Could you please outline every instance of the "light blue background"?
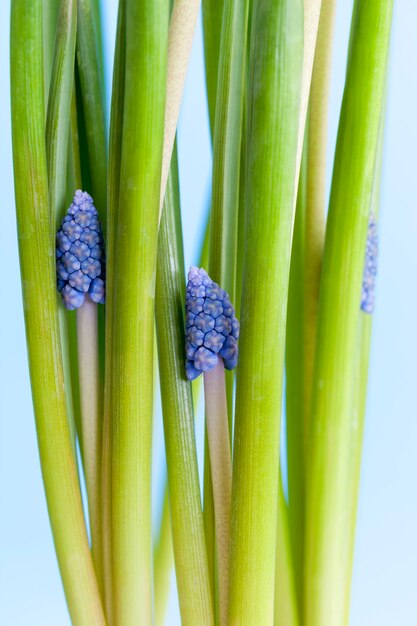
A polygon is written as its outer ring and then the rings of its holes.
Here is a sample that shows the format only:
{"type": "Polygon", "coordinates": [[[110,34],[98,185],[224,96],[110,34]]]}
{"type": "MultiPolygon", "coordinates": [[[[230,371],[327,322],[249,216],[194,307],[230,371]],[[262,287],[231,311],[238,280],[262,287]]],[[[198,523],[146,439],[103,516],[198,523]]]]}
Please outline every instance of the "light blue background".
{"type": "MultiPolygon", "coordinates": [[[[393,31],[380,227],[381,248],[361,486],[352,598],[351,626],[415,626],[417,622],[417,503],[416,499],[417,459],[416,451],[417,431],[416,389],[417,385],[416,275],[417,263],[417,167],[416,156],[417,134],[417,39],[416,35],[417,7],[415,0],[397,0],[393,31]]],[[[1,190],[0,225],[0,265],[2,269],[0,323],[0,623],[5,626],[66,626],[69,622],[51,540],[39,467],[26,359],[15,228],[10,130],[8,55],[9,1],[0,2],[0,186],[1,190]]],[[[181,182],[187,264],[195,261],[210,181],[210,149],[204,92],[201,31],[200,24],[194,48],[181,115],[179,147],[181,167],[181,182]]],[[[343,82],[351,0],[339,0],[336,28],[336,47],[331,98],[329,160],[333,154],[343,82]]],[[[112,56],[116,0],[108,0],[105,18],[106,51],[112,56]]],[[[161,430],[158,416],[156,430],[155,493],[161,481],[161,430]]],[[[177,604],[174,591],[170,603],[170,626],[179,625],[177,604]]]]}

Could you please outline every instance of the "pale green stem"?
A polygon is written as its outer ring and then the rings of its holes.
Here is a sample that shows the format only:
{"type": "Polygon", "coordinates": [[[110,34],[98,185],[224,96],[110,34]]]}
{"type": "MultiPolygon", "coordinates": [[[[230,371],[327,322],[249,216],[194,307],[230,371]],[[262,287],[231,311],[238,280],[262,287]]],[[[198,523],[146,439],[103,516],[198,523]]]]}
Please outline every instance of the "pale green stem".
{"type": "Polygon", "coordinates": [[[218,72],[219,66],[220,43],[222,32],[222,24],[224,9],[224,3],[220,0],[202,0],[202,6],[204,39],[205,72],[210,123],[211,136],[214,136],[216,100],[217,98],[218,72]]]}
{"type": "Polygon", "coordinates": [[[161,165],[164,129],[165,93],[168,32],[168,3],[163,0],[126,0],[126,44],[125,91],[120,169],[120,190],[114,248],[112,336],[109,404],[111,432],[111,527],[113,621],[118,626],[150,626],[153,620],[152,538],[151,525],[151,462],[152,444],[154,307],[155,301],[155,269],[157,253],[161,165]]]}
{"type": "MultiPolygon", "coordinates": [[[[239,195],[239,180],[243,109],[243,101],[245,90],[247,26],[249,0],[233,0],[224,4],[220,42],[218,77],[216,93],[216,104],[213,143],[213,162],[210,228],[209,275],[226,290],[232,302],[235,302],[237,239],[239,195]]],[[[234,373],[229,371],[226,376],[229,427],[227,431],[232,432],[234,373]]],[[[219,597],[220,621],[224,623],[225,615],[224,598],[219,597]]],[[[220,553],[218,544],[215,548],[218,564],[224,558],[220,553]]],[[[225,594],[222,589],[223,581],[218,577],[219,586],[218,593],[225,594]]],[[[219,576],[223,575],[219,568],[219,576]]],[[[213,442],[209,448],[215,446],[213,442]]]]}
{"type": "Polygon", "coordinates": [[[101,426],[102,414],[101,389],[99,371],[98,338],[98,318],[97,305],[86,295],[83,305],[77,311],[77,330],[79,386],[80,395],[83,460],[87,491],[92,553],[99,584],[102,585],[102,526],[101,503],[101,455],[102,447],[101,426]]]}
{"type": "Polygon", "coordinates": [[[46,144],[48,168],[49,191],[51,211],[53,237],[66,210],[66,185],[68,150],[68,143],[72,95],[73,91],[73,74],[75,51],[77,21],[76,0],[62,0],[58,16],[57,29],[49,94],[46,127],[46,144]]]}
{"type": "Polygon", "coordinates": [[[102,522],[103,544],[103,578],[106,612],[109,623],[112,624],[112,582],[111,549],[111,440],[112,436],[111,407],[110,401],[112,389],[112,354],[114,302],[114,291],[113,284],[115,252],[115,236],[117,229],[117,219],[120,185],[120,170],[125,80],[125,27],[125,0],[120,0],[119,5],[113,75],[110,128],[108,183],[107,232],[106,243],[106,307],[105,330],[105,377],[104,394],[102,468],[102,492],[103,518],[102,522]]]}
{"type": "Polygon", "coordinates": [[[191,384],[185,379],[184,362],[184,302],[185,292],[184,265],[176,152],[174,152],[159,232],[156,291],[156,314],[160,378],[171,517],[178,595],[183,626],[214,626],[213,608],[205,541],[194,428],[194,417],[191,393],[191,384]]]}
{"type": "Polygon", "coordinates": [[[328,111],[333,35],[336,0],[322,0],[322,4],[310,94],[307,152],[305,233],[304,287],[304,318],[303,322],[304,356],[303,400],[304,412],[304,456],[308,458],[307,446],[311,408],[311,393],[315,351],[320,278],[324,242],[325,220],[326,162],[328,123],[328,111]]]}
{"type": "Polygon", "coordinates": [[[155,598],[155,620],[156,626],[164,626],[167,610],[170,588],[171,574],[173,570],[173,553],[172,538],[169,503],[168,489],[165,489],[163,507],[159,534],[154,551],[154,576],[155,598]]]}
{"type": "Polygon", "coordinates": [[[299,180],[294,231],[292,245],[286,333],[286,353],[285,357],[286,373],[286,437],[289,525],[294,569],[293,573],[299,606],[301,610],[303,582],[303,558],[305,491],[305,479],[303,449],[304,433],[304,410],[302,389],[304,384],[304,348],[303,327],[305,255],[305,214],[306,210],[307,138],[306,136],[299,180]]]}
{"type": "Polygon", "coordinates": [[[322,0],[303,0],[304,6],[304,44],[302,80],[299,121],[297,153],[295,184],[295,190],[294,205],[296,201],[296,193],[298,186],[299,175],[301,166],[302,155],[310,93],[310,88],[314,62],[317,36],[319,24],[322,0]]]}
{"type": "Polygon", "coordinates": [[[356,471],[350,444],[356,436],[355,397],[360,299],[364,258],[385,83],[393,2],[389,0],[357,0],[352,25],[352,35],[336,152],[325,244],[320,293],[316,354],[313,383],[311,450],[308,469],[305,562],[304,616],[305,626],[345,626],[348,622],[352,549],[351,537],[355,511],[352,500],[352,474],[356,471]]]}
{"type": "MultiPolygon", "coordinates": [[[[365,423],[365,416],[367,393],[368,375],[372,328],[372,315],[361,311],[358,330],[358,352],[357,363],[355,367],[356,375],[356,384],[353,413],[354,417],[350,446],[352,465],[350,493],[349,497],[352,505],[350,535],[347,541],[350,545],[350,560],[347,568],[349,581],[351,579],[353,566],[355,534],[360,480],[363,435],[365,423]]],[[[385,85],[384,108],[381,118],[374,178],[370,211],[377,220],[379,210],[380,190],[384,137],[387,80],[385,85]]],[[[349,609],[347,605],[347,612],[345,618],[347,624],[349,621],[349,609]]]]}
{"type": "Polygon", "coordinates": [[[310,94],[308,121],[306,130],[298,192],[298,199],[293,246],[292,271],[290,290],[289,331],[287,359],[293,358],[293,371],[287,370],[287,388],[291,397],[287,402],[288,417],[287,421],[289,496],[289,512],[297,589],[301,607],[303,562],[305,491],[305,469],[308,457],[307,445],[311,407],[311,388],[314,362],[320,277],[324,239],[327,132],[327,119],[335,0],[322,0],[310,94]],[[293,357],[289,356],[294,349],[293,357]]]}
{"type": "Polygon", "coordinates": [[[92,10],[94,26],[97,44],[99,69],[102,87],[103,103],[102,103],[104,111],[106,112],[106,100],[105,96],[106,88],[106,76],[104,58],[102,23],[102,0],[92,0],[91,10],[92,10]]]}
{"type": "Polygon", "coordinates": [[[161,217],[167,182],[176,132],[186,75],[188,67],[201,0],[174,0],[169,27],[167,75],[164,139],[162,163],[160,203],[160,217],[161,217]]]}
{"type": "Polygon", "coordinates": [[[204,384],[207,434],[210,462],[214,508],[216,549],[217,555],[219,606],[219,626],[226,626],[227,622],[230,580],[230,559],[232,468],[226,394],[224,362],[220,358],[217,365],[211,370],[204,373],[204,384]]]}
{"type": "Polygon", "coordinates": [[[56,297],[54,252],[52,241],[45,144],[42,36],[42,3],[38,0],[13,0],[11,6],[11,78],[13,151],[16,205],[22,285],[30,375],[41,465],[51,525],[62,578],[72,622],[76,626],[106,626],[87,538],[77,472],[71,441],[66,405],[56,297]]]}
{"type": "Polygon", "coordinates": [[[289,524],[288,509],[283,490],[281,476],[279,477],[278,500],[277,539],[275,594],[274,626],[299,626],[300,622],[297,593],[295,586],[293,558],[289,524]]]}
{"type": "MultiPolygon", "coordinates": [[[[63,309],[66,319],[66,338],[68,342],[69,363],[71,382],[71,396],[73,407],[73,413],[76,433],[80,443],[80,449],[82,455],[82,440],[81,417],[79,390],[77,343],[76,316],[75,311],[68,311],[60,307],[59,314],[63,309]]],[[[75,83],[72,90],[70,117],[70,125],[68,145],[67,173],[66,190],[66,207],[73,201],[74,190],[82,188],[77,115],[76,102],[75,83]]]]}
{"type": "Polygon", "coordinates": [[[294,197],[303,51],[303,3],[292,0],[276,0],[270,3],[257,3],[254,8],[251,38],[251,66],[249,88],[247,153],[247,188],[245,222],[245,248],[241,316],[240,357],[237,373],[236,408],[234,444],[231,586],[229,626],[272,626],[274,617],[280,429],[287,301],[294,205],[294,197]]]}
{"type": "Polygon", "coordinates": [[[209,273],[212,279],[226,290],[232,302],[235,301],[237,234],[239,195],[239,181],[243,111],[243,97],[245,92],[247,24],[248,20],[248,0],[233,0],[225,4],[220,53],[216,108],[216,121],[214,133],[213,152],[212,201],[210,221],[210,240],[209,273]]]}
{"type": "Polygon", "coordinates": [[[50,0],[47,2],[43,2],[42,8],[43,16],[43,34],[44,86],[45,103],[49,102],[48,101],[53,60],[58,14],[61,2],[61,0],[50,0]]]}
{"type": "MultiPolygon", "coordinates": [[[[73,81],[73,72],[75,53],[76,29],[76,0],[61,0],[58,16],[50,16],[50,20],[54,21],[56,34],[49,93],[45,135],[48,170],[49,194],[51,213],[52,234],[53,242],[60,220],[65,213],[68,142],[73,81]]],[[[73,396],[72,392],[67,311],[59,304],[58,309],[60,334],[68,415],[75,457],[76,453],[75,445],[76,437],[73,396]]]]}
{"type": "Polygon", "coordinates": [[[79,73],[87,144],[89,170],[91,177],[91,187],[89,191],[93,197],[104,229],[106,229],[106,195],[107,155],[105,117],[103,104],[104,100],[104,87],[102,82],[101,63],[99,56],[99,48],[95,21],[96,15],[93,4],[96,0],[77,0],[78,15],[77,32],[77,65],[79,73]]]}

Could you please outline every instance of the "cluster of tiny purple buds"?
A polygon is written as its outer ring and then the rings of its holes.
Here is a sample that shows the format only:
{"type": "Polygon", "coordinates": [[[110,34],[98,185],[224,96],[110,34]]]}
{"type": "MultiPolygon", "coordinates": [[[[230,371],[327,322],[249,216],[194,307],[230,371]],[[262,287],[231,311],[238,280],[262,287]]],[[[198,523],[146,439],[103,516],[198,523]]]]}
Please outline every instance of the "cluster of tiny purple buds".
{"type": "Polygon", "coordinates": [[[378,251],[378,240],[377,223],[374,215],[371,212],[369,219],[365,258],[365,262],[362,286],[361,303],[361,310],[366,313],[371,314],[373,313],[375,305],[375,287],[377,271],[378,251]]]}
{"type": "Polygon", "coordinates": [[[223,359],[225,368],[230,370],[236,367],[238,356],[239,323],[235,316],[234,309],[226,292],[213,281],[204,270],[192,266],[189,272],[186,296],[186,342],[185,346],[186,358],[186,375],[189,380],[194,380],[203,372],[209,371],[217,365],[219,358],[223,359]]]}
{"type": "Polygon", "coordinates": [[[104,243],[101,225],[91,195],[78,189],[56,235],[56,253],[57,287],[61,295],[64,306],[70,310],[78,309],[83,303],[87,293],[92,301],[103,304],[105,300],[105,264],[104,243]]]}

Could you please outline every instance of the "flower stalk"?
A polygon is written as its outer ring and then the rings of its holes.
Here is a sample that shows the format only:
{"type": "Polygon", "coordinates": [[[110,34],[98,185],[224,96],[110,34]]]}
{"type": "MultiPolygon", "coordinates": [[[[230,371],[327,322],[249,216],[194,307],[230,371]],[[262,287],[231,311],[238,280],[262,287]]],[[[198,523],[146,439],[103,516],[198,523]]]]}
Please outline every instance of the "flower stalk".
{"type": "Polygon", "coordinates": [[[313,383],[312,428],[310,444],[311,458],[308,469],[307,494],[307,518],[305,556],[304,619],[306,626],[317,626],[325,621],[329,626],[343,626],[348,623],[349,594],[350,590],[351,536],[354,512],[350,488],[353,465],[348,443],[355,435],[356,423],[354,408],[360,302],[365,248],[386,77],[389,42],[393,2],[389,0],[382,2],[357,0],[353,16],[346,82],[339,127],[325,244],[320,295],[316,356],[313,383]]]}
{"type": "Polygon", "coordinates": [[[212,370],[204,372],[204,384],[207,434],[210,459],[211,477],[214,503],[215,527],[219,597],[219,625],[227,626],[230,579],[231,498],[232,488],[232,466],[226,392],[225,372],[223,360],[221,358],[212,370]]]}

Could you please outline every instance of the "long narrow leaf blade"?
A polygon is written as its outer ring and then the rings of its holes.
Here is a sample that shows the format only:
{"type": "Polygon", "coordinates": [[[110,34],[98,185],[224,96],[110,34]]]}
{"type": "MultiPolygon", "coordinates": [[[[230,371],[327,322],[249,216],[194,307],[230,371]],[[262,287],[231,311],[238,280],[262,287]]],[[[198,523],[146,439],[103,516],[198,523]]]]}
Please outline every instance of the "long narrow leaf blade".
{"type": "Polygon", "coordinates": [[[184,319],[185,285],[177,167],[174,153],[161,222],[159,237],[156,291],[156,315],[162,402],[174,551],[179,599],[183,626],[201,625],[214,626],[213,603],[209,575],[198,473],[191,388],[185,377],[184,344],[184,319]]]}
{"type": "Polygon", "coordinates": [[[74,455],[71,442],[66,406],[59,334],[55,278],[54,253],[51,234],[45,145],[42,38],[42,3],[38,0],[13,0],[11,16],[11,78],[13,148],[16,206],[24,308],[32,392],[43,478],[54,540],[72,622],[78,625],[94,624],[105,626],[105,621],[88,544],[74,455]]]}
{"type": "Polygon", "coordinates": [[[316,356],[313,386],[312,432],[310,445],[311,461],[308,469],[305,583],[305,626],[346,626],[348,618],[351,550],[350,536],[353,511],[350,493],[351,474],[353,470],[349,444],[356,427],[354,411],[358,329],[364,256],[386,74],[393,0],[357,0],[352,25],[349,59],[338,135],[325,245],[320,294],[316,356]]]}
{"type": "Polygon", "coordinates": [[[229,624],[251,626],[255,624],[272,625],[274,618],[275,556],[278,491],[280,423],[285,337],[285,329],[292,232],[303,47],[303,2],[291,0],[262,0],[255,5],[252,26],[250,96],[248,112],[249,117],[246,208],[245,221],[245,254],[241,317],[240,357],[237,375],[236,412],[234,450],[231,602],[229,624]]]}
{"type": "Polygon", "coordinates": [[[148,0],[139,3],[134,0],[126,0],[126,59],[125,92],[119,202],[114,251],[114,296],[111,392],[109,397],[112,423],[112,484],[111,488],[112,516],[111,531],[113,598],[113,616],[115,623],[121,625],[136,624],[146,626],[152,624],[153,614],[152,597],[151,458],[153,380],[154,292],[157,248],[161,168],[164,123],[169,3],[165,0],[148,0]]]}

